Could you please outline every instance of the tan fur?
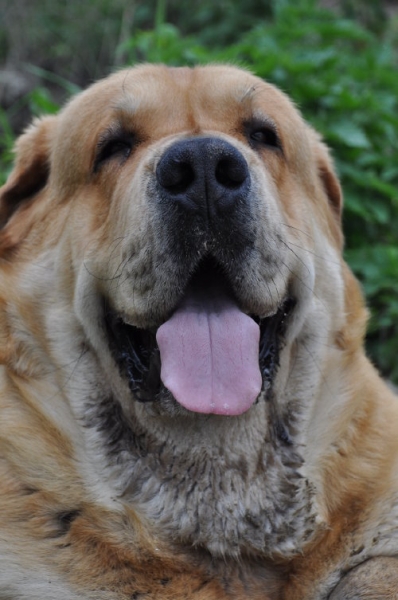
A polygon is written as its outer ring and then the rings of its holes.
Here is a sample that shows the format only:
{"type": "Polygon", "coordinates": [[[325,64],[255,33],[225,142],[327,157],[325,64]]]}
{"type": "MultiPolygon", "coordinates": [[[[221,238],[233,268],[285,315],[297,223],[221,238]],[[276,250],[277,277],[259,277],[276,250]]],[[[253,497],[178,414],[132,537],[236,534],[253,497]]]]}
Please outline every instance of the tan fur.
{"type": "Polygon", "coordinates": [[[170,600],[309,600],[398,599],[398,402],[363,354],[363,339],[367,315],[358,283],[342,259],[341,192],[327,148],[283,93],[242,70],[223,66],[189,69],[144,66],[115,74],[77,96],[56,116],[35,121],[17,142],[15,167],[0,195],[0,597],[9,600],[91,599],[170,600]],[[150,186],[160,157],[176,140],[204,135],[227,141],[245,157],[253,183],[251,192],[256,218],[255,254],[235,283],[243,310],[263,316],[273,313],[288,289],[299,301],[289,325],[271,395],[239,417],[188,415],[136,402],[112,359],[101,324],[101,297],[105,297],[128,322],[143,329],[155,326],[178,301],[180,292],[170,279],[177,277],[154,205],[156,194],[150,186]],[[117,154],[94,169],[99,141],[115,126],[134,133],[135,146],[126,160],[117,154]],[[248,121],[262,117],[275,123],[284,153],[251,147],[244,127],[248,121]],[[114,426],[120,412],[125,430],[121,445],[107,452],[102,421],[109,397],[117,400],[118,414],[105,417],[114,426]],[[283,423],[292,439],[285,444],[276,429],[283,423]]]}
{"type": "Polygon", "coordinates": [[[369,600],[376,598],[384,598],[387,600],[394,600],[397,596],[396,574],[397,570],[397,563],[396,559],[383,557],[370,560],[355,568],[350,574],[346,576],[331,595],[330,600],[354,600],[358,597],[369,600]]]}

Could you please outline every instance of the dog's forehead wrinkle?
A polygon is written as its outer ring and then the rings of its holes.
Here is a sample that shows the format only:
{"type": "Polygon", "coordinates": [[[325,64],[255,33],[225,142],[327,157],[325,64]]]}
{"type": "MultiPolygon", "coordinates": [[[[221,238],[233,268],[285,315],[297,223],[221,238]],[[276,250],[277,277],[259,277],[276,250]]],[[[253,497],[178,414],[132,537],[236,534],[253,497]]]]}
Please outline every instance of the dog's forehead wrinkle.
{"type": "MultiPolygon", "coordinates": [[[[148,115],[152,117],[167,118],[178,114],[181,120],[184,118],[184,113],[188,114],[191,103],[190,96],[190,86],[188,85],[190,77],[185,76],[181,77],[161,76],[165,74],[160,72],[158,78],[151,73],[143,74],[138,71],[136,75],[132,72],[132,77],[123,82],[122,90],[122,94],[116,93],[116,97],[113,102],[113,106],[115,110],[122,118],[137,117],[142,114],[146,120],[148,115]]],[[[188,68],[186,73],[192,73],[188,68]]]]}
{"type": "Polygon", "coordinates": [[[154,77],[150,71],[146,76],[138,71],[135,77],[133,72],[131,78],[123,84],[123,95],[115,101],[115,106],[127,115],[134,116],[143,108],[146,114],[151,113],[156,114],[163,110],[163,116],[167,118],[167,114],[178,112],[180,120],[186,115],[187,122],[191,122],[191,128],[195,129],[195,119],[213,110],[221,116],[220,108],[227,102],[238,106],[246,99],[250,99],[258,84],[246,83],[247,79],[252,80],[252,76],[246,74],[242,80],[242,74],[237,71],[226,75],[216,70],[199,68],[180,71],[177,67],[175,70],[169,70],[168,77],[162,77],[163,73],[159,72],[159,77],[154,77]],[[217,86],[212,85],[213,80],[218,74],[217,86]],[[209,80],[209,85],[203,86],[203,82],[209,80]]]}
{"type": "Polygon", "coordinates": [[[257,86],[255,85],[250,85],[244,92],[241,97],[240,100],[241,103],[248,101],[250,101],[256,92],[257,88],[257,86]]]}
{"type": "MultiPolygon", "coordinates": [[[[124,91],[121,98],[117,97],[112,103],[111,108],[114,113],[119,120],[123,123],[126,119],[134,117],[138,112],[141,106],[144,105],[147,110],[148,108],[148,100],[144,97],[140,97],[139,89],[136,95],[130,91],[124,91]]],[[[154,103],[153,107],[157,106],[154,103]]]]}

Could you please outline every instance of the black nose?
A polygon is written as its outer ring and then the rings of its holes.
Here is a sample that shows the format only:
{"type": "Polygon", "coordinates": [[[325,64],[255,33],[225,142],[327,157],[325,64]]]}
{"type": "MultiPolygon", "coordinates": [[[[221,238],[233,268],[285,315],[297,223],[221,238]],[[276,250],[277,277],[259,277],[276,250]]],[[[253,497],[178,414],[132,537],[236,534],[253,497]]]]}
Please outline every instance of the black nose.
{"type": "Polygon", "coordinates": [[[245,201],[250,187],[250,177],[247,162],[241,153],[232,145],[221,139],[209,137],[202,138],[192,138],[180,141],[168,148],[159,162],[156,171],[156,176],[159,187],[161,201],[177,205],[187,212],[198,213],[209,219],[213,219],[230,212],[245,201]]]}

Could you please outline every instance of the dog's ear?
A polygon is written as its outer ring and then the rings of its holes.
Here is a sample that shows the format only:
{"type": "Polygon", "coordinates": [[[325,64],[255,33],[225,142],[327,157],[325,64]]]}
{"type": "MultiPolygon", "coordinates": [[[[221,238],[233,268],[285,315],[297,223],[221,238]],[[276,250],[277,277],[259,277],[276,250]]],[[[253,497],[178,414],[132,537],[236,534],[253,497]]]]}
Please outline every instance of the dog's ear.
{"type": "Polygon", "coordinates": [[[6,183],[0,190],[0,229],[4,228],[14,213],[22,206],[32,202],[37,195],[46,185],[50,170],[50,154],[51,140],[57,118],[52,116],[36,120],[18,139],[15,146],[16,161],[14,167],[6,183]]]}
{"type": "Polygon", "coordinates": [[[322,142],[316,133],[316,138],[314,148],[318,173],[324,189],[328,197],[329,203],[340,224],[343,204],[343,199],[341,187],[334,168],[330,153],[326,145],[322,142]]]}

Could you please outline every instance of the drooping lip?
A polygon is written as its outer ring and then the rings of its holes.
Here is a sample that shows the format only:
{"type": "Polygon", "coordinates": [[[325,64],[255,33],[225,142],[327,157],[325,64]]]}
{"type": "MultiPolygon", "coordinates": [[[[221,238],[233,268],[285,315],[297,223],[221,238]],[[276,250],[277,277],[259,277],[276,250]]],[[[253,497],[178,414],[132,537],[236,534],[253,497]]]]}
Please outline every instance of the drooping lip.
{"type": "MultiPolygon", "coordinates": [[[[128,324],[112,307],[110,302],[104,302],[104,322],[110,350],[119,369],[121,376],[126,379],[134,399],[139,402],[162,402],[162,398],[166,397],[170,398],[170,393],[163,384],[161,378],[161,358],[159,348],[156,339],[157,327],[144,329],[128,324]]],[[[295,306],[295,300],[288,295],[271,316],[263,318],[253,314],[249,315],[260,327],[260,334],[258,360],[262,381],[262,391],[268,392],[271,387],[279,365],[279,355],[284,343],[285,333],[289,317],[295,306]]],[[[206,263],[199,268],[188,284],[192,295],[192,288],[196,289],[198,303],[206,292],[202,285],[203,279],[217,281],[217,286],[222,286],[232,295],[230,284],[220,270],[212,264],[206,263]]]]}
{"type": "Polygon", "coordinates": [[[160,369],[160,355],[158,346],[156,342],[156,329],[142,329],[129,324],[105,302],[104,307],[104,315],[105,327],[111,352],[122,376],[126,378],[130,389],[135,399],[140,402],[150,402],[156,400],[161,390],[160,369]]]}

